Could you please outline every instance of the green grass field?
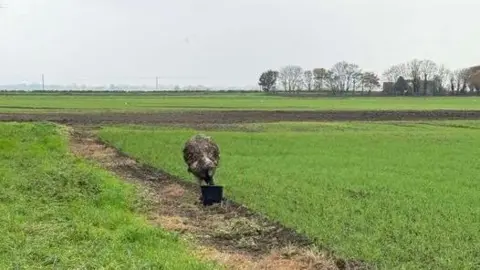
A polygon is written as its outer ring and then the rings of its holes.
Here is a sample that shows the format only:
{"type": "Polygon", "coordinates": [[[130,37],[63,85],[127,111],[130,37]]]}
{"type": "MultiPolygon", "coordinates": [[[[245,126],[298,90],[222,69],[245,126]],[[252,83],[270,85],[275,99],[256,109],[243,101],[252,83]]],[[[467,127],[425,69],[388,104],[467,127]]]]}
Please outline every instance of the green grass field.
{"type": "Polygon", "coordinates": [[[0,112],[27,112],[36,111],[40,112],[57,111],[150,111],[175,110],[193,110],[198,109],[207,110],[232,109],[247,110],[288,110],[411,110],[456,109],[480,109],[480,97],[376,97],[324,98],[303,98],[272,96],[248,93],[249,94],[222,94],[171,96],[167,95],[122,95],[118,94],[104,95],[56,95],[52,94],[44,95],[0,95],[0,112]]]}
{"type": "Polygon", "coordinates": [[[52,124],[31,124],[5,123],[0,125],[0,269],[211,269],[215,266],[199,262],[189,252],[187,246],[174,236],[154,227],[149,226],[144,218],[134,211],[137,204],[137,195],[135,187],[123,183],[111,174],[98,168],[92,164],[74,157],[68,150],[67,140],[64,130],[52,124]]]}
{"type": "MultiPolygon", "coordinates": [[[[423,123],[284,123],[247,125],[243,127],[257,132],[233,131],[209,131],[219,144],[222,152],[221,168],[217,174],[217,182],[225,186],[227,196],[315,238],[317,242],[347,258],[364,259],[385,269],[480,269],[480,190],[478,158],[480,154],[480,122],[469,121],[423,123]]],[[[182,143],[196,131],[188,129],[130,126],[104,127],[99,135],[123,151],[148,163],[189,179],[181,155],[182,143]]],[[[432,99],[446,102],[471,101],[475,99],[432,99]]]]}

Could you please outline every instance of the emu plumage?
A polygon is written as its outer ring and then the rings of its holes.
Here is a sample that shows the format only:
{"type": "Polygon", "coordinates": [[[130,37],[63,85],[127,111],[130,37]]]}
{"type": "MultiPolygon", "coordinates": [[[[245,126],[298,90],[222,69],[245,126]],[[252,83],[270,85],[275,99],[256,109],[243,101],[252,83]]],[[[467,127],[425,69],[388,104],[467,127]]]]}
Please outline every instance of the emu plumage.
{"type": "Polygon", "coordinates": [[[214,185],[213,177],[219,164],[220,158],[220,151],[218,146],[211,137],[202,134],[198,134],[191,137],[185,144],[183,150],[183,157],[188,168],[188,172],[194,175],[200,185],[204,182],[209,185],[214,185]]]}

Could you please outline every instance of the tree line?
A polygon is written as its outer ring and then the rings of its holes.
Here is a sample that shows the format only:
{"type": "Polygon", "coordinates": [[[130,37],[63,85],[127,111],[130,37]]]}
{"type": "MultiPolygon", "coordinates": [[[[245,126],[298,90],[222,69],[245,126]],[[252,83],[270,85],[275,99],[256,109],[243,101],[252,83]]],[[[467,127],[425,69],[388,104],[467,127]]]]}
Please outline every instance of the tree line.
{"type": "Polygon", "coordinates": [[[289,92],[306,90],[307,91],[330,91],[334,94],[344,94],[344,93],[360,91],[363,93],[370,92],[376,87],[380,87],[380,79],[374,72],[362,71],[357,64],[342,61],[337,63],[329,69],[323,68],[316,68],[312,70],[304,70],[301,66],[295,65],[282,66],[279,70],[267,70],[260,75],[259,84],[263,91],[270,92],[282,89],[289,92]]]}
{"type": "Polygon", "coordinates": [[[394,65],[388,68],[382,75],[387,81],[392,82],[384,91],[394,95],[453,95],[480,94],[480,66],[451,70],[442,64],[438,64],[433,61],[428,59],[424,60],[413,59],[411,61],[394,65]]]}
{"type": "MultiPolygon", "coordinates": [[[[330,91],[333,95],[358,94],[369,94],[376,88],[381,86],[379,76],[374,72],[362,70],[357,64],[342,61],[335,64],[330,68],[316,68],[312,70],[305,70],[299,65],[286,65],[277,70],[268,69],[260,75],[258,83],[262,90],[266,92],[274,92],[280,90],[288,92],[309,91],[330,91]]],[[[384,81],[382,90],[385,95],[465,95],[471,93],[480,94],[480,66],[451,70],[442,65],[428,59],[422,60],[414,59],[408,62],[393,65],[383,72],[382,77],[384,81]]]]}

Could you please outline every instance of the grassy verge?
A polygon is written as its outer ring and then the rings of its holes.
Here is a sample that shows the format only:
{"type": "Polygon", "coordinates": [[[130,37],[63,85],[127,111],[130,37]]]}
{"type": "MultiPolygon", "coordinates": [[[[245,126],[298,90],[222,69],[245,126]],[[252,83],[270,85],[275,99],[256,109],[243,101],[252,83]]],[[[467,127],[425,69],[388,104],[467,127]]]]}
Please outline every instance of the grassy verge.
{"type": "Polygon", "coordinates": [[[109,111],[124,111],[128,112],[141,111],[188,110],[208,109],[213,110],[336,110],[402,110],[469,109],[473,110],[480,109],[480,99],[476,97],[368,97],[333,98],[304,98],[238,94],[204,95],[166,96],[124,95],[103,95],[0,95],[0,112],[31,112],[66,111],[71,112],[86,111],[90,112],[109,111]]]}
{"type": "MultiPolygon", "coordinates": [[[[480,154],[480,123],[473,121],[446,122],[388,123],[288,123],[246,125],[242,128],[257,132],[235,131],[208,131],[221,146],[222,158],[217,180],[226,187],[226,195],[307,234],[345,258],[365,259],[385,269],[474,269],[480,267],[480,198],[477,193],[480,188],[478,158],[480,154]]],[[[126,152],[148,163],[165,169],[177,175],[189,178],[181,157],[181,146],[195,130],[121,126],[103,128],[100,136],[126,152]]]]}
{"type": "Polygon", "coordinates": [[[75,157],[68,152],[67,140],[59,127],[48,124],[29,124],[5,123],[0,126],[0,269],[212,269],[213,266],[199,262],[189,254],[186,246],[174,236],[154,227],[149,226],[143,217],[136,214],[134,210],[137,194],[134,187],[123,183],[109,173],[75,157]]]}

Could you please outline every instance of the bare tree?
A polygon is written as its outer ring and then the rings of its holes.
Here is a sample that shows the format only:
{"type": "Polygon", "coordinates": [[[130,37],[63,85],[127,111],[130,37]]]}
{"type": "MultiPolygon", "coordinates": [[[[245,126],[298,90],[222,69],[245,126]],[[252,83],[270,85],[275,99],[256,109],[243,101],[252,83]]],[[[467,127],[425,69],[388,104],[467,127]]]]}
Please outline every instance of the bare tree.
{"type": "Polygon", "coordinates": [[[280,82],[283,86],[285,91],[296,91],[300,89],[303,82],[302,81],[303,70],[302,67],[295,65],[289,65],[282,67],[279,71],[279,78],[280,82]]]}
{"type": "Polygon", "coordinates": [[[407,63],[401,63],[394,66],[394,71],[397,76],[396,80],[401,76],[405,77],[408,76],[409,72],[408,71],[408,67],[407,63]]]}
{"type": "Polygon", "coordinates": [[[328,70],[326,70],[326,72],[324,75],[324,82],[325,88],[326,88],[332,91],[333,94],[336,95],[340,88],[339,84],[338,83],[338,78],[334,75],[332,71],[328,70]]]}
{"type": "Polygon", "coordinates": [[[317,90],[321,90],[326,86],[327,82],[327,81],[331,76],[330,77],[330,73],[327,69],[323,68],[315,68],[314,70],[313,68],[313,73],[315,89],[317,90]]]}
{"type": "Polygon", "coordinates": [[[361,75],[361,77],[362,95],[363,95],[365,87],[367,89],[369,94],[370,94],[374,87],[380,87],[380,80],[376,73],[370,72],[366,72],[361,75]]]}
{"type": "Polygon", "coordinates": [[[477,95],[479,95],[480,93],[480,70],[477,70],[471,74],[469,78],[469,82],[473,87],[476,91],[477,95]]]}
{"type": "Polygon", "coordinates": [[[382,73],[382,75],[383,79],[390,82],[395,81],[395,75],[393,70],[393,66],[390,67],[382,73]]]}
{"type": "Polygon", "coordinates": [[[450,91],[450,94],[453,95],[455,94],[455,78],[454,71],[450,70],[449,71],[448,76],[448,80],[449,82],[448,87],[450,91]]]}
{"type": "Polygon", "coordinates": [[[414,59],[407,63],[407,67],[409,76],[412,80],[413,88],[412,90],[414,95],[419,93],[420,85],[420,77],[421,73],[422,61],[418,60],[419,59],[414,59]]]}
{"type": "Polygon", "coordinates": [[[469,84],[469,80],[471,73],[472,73],[470,69],[464,68],[465,69],[461,69],[459,74],[460,78],[459,77],[461,86],[460,91],[461,94],[464,94],[468,91],[466,91],[469,84]]]}
{"type": "Polygon", "coordinates": [[[336,95],[340,90],[341,92],[341,86],[342,88],[340,77],[337,75],[333,74],[332,70],[328,72],[329,76],[327,77],[326,84],[327,88],[331,90],[333,94],[334,95],[336,95]]]}
{"type": "Polygon", "coordinates": [[[450,77],[450,84],[452,95],[459,95],[461,90],[464,71],[463,69],[458,69],[451,72],[450,77]]]}
{"type": "Polygon", "coordinates": [[[353,85],[355,79],[361,71],[358,65],[346,62],[347,61],[342,61],[337,63],[331,68],[332,78],[336,81],[336,85],[341,93],[348,92],[353,85]]]}
{"type": "Polygon", "coordinates": [[[330,70],[332,74],[332,78],[335,82],[334,89],[343,92],[347,89],[347,71],[348,63],[344,61],[335,64],[330,70]]]}
{"type": "Polygon", "coordinates": [[[345,90],[349,91],[350,87],[354,92],[356,89],[356,83],[361,80],[362,72],[358,65],[350,63],[347,67],[347,89],[345,90]]]}
{"type": "Polygon", "coordinates": [[[458,69],[451,72],[449,77],[450,79],[450,87],[451,93],[452,95],[456,95],[465,94],[467,91],[467,87],[472,86],[470,80],[472,73],[471,69],[465,68],[461,68],[463,69],[458,69]]]}
{"type": "MultiPolygon", "coordinates": [[[[471,80],[473,74],[471,69],[466,68],[462,68],[452,71],[446,70],[445,75],[445,81],[445,85],[447,85],[450,90],[450,95],[456,95],[465,94],[468,87],[472,92],[475,88],[475,86],[471,80]]],[[[438,75],[442,74],[440,71],[438,75]]]]}
{"type": "Polygon", "coordinates": [[[442,64],[443,65],[438,66],[437,72],[434,77],[434,80],[436,84],[436,91],[440,93],[445,93],[447,90],[447,86],[450,79],[450,77],[451,71],[442,64]]]}
{"type": "Polygon", "coordinates": [[[427,59],[426,59],[422,61],[421,60],[420,71],[423,77],[423,94],[427,96],[428,81],[437,75],[438,69],[438,67],[436,63],[431,60],[427,59]]]}
{"type": "Polygon", "coordinates": [[[352,74],[352,84],[353,94],[354,96],[357,89],[357,85],[361,85],[362,81],[363,74],[359,69],[352,74]]]}
{"type": "Polygon", "coordinates": [[[306,90],[311,91],[313,90],[314,83],[314,79],[313,72],[310,70],[306,70],[303,75],[304,83],[306,90]]]}
{"type": "Polygon", "coordinates": [[[390,82],[396,82],[397,80],[400,76],[404,77],[408,77],[408,69],[407,64],[403,63],[395,65],[394,65],[387,69],[382,75],[384,79],[390,82]]]}

